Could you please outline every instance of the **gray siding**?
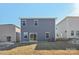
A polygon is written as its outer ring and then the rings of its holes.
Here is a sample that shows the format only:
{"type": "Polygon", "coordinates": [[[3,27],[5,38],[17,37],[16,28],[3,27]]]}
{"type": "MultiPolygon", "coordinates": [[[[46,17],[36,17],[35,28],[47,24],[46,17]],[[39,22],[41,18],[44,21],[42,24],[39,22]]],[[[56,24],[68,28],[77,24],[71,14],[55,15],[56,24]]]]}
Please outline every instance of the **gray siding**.
{"type": "MultiPolygon", "coordinates": [[[[35,20],[38,20],[38,25],[36,27],[34,24],[34,20],[36,19],[25,19],[26,23],[26,25],[24,27],[21,22],[21,41],[29,41],[29,37],[27,38],[28,39],[24,39],[23,34],[23,32],[29,32],[27,33],[33,32],[37,32],[37,40],[40,41],[47,41],[49,40],[45,40],[45,32],[50,32],[50,41],[54,41],[55,39],[55,19],[53,18],[42,18],[44,19],[40,18],[42,19],[39,18],[35,20]]],[[[28,33],[28,37],[29,35],[28,33]]],[[[22,20],[21,21],[22,23],[22,20]]]]}
{"type": "MultiPolygon", "coordinates": [[[[9,35],[11,37],[11,41],[9,42],[16,42],[16,38],[17,40],[16,36],[17,36],[16,32],[17,32],[15,28],[16,28],[16,26],[12,24],[4,24],[0,25],[0,41],[6,41],[4,42],[8,41],[7,38],[9,35]]],[[[19,38],[18,40],[20,40],[19,38]]],[[[19,28],[19,30],[20,30],[20,29],[19,28]]]]}

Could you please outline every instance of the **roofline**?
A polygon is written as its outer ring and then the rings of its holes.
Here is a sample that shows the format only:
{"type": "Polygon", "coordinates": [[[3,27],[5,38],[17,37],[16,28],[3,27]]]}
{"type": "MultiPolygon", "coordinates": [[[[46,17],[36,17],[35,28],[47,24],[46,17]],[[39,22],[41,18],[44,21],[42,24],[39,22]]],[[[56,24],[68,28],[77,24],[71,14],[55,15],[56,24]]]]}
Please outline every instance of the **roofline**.
{"type": "Polygon", "coordinates": [[[20,29],[21,28],[13,24],[0,24],[0,26],[7,25],[12,25],[20,29]]]}
{"type": "Polygon", "coordinates": [[[21,28],[13,24],[11,25],[13,25],[19,29],[21,29],[21,28]]]}
{"type": "Polygon", "coordinates": [[[72,17],[79,17],[79,16],[67,16],[65,17],[64,18],[64,19],[60,21],[57,25],[58,25],[64,21],[66,19],[72,17]]]}
{"type": "Polygon", "coordinates": [[[58,25],[64,21],[67,17],[64,17],[64,19],[60,21],[57,25],[58,25]]]}
{"type": "MultiPolygon", "coordinates": [[[[52,18],[51,16],[20,16],[22,17],[18,17],[21,18],[52,18]]],[[[53,19],[54,18],[56,17],[53,17],[53,19]]]]}
{"type": "Polygon", "coordinates": [[[57,19],[57,17],[19,17],[19,19],[22,19],[20,20],[25,19],[57,19]]]}

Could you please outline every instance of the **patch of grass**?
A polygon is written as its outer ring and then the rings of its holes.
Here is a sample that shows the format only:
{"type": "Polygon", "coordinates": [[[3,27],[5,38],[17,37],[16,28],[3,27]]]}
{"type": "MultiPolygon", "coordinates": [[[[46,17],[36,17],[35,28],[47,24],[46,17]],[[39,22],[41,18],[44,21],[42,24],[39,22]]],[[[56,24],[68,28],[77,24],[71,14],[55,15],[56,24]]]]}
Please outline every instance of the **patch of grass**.
{"type": "Polygon", "coordinates": [[[30,45],[26,45],[17,47],[13,49],[9,50],[0,51],[0,54],[3,55],[64,55],[62,54],[67,55],[78,55],[79,54],[79,50],[35,50],[36,44],[32,44],[30,45]]]}

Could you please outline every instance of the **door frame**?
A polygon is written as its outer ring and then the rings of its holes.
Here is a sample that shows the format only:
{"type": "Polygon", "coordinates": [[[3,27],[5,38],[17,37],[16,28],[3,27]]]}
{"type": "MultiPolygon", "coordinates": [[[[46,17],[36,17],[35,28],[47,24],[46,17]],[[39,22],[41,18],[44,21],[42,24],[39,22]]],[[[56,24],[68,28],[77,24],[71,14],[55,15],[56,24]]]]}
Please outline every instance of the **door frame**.
{"type": "Polygon", "coordinates": [[[37,37],[38,39],[37,35],[38,36],[37,33],[38,32],[30,32],[29,34],[29,41],[37,41],[37,37]],[[30,40],[31,39],[30,36],[32,34],[36,34],[36,40],[30,40]]]}

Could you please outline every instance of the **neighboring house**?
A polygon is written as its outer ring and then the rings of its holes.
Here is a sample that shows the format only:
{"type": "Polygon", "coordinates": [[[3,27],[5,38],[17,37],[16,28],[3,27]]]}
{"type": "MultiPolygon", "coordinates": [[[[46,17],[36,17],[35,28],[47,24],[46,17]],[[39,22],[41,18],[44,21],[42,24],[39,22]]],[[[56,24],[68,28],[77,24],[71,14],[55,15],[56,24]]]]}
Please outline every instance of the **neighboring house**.
{"type": "Polygon", "coordinates": [[[56,38],[62,38],[66,39],[73,38],[79,38],[79,16],[68,16],[65,18],[56,25],[56,38]]]}
{"type": "Polygon", "coordinates": [[[20,41],[20,28],[12,24],[4,24],[0,25],[0,41],[11,42],[16,42],[20,41]]]}
{"type": "Polygon", "coordinates": [[[55,18],[21,18],[21,42],[35,41],[55,41],[55,18]]]}

